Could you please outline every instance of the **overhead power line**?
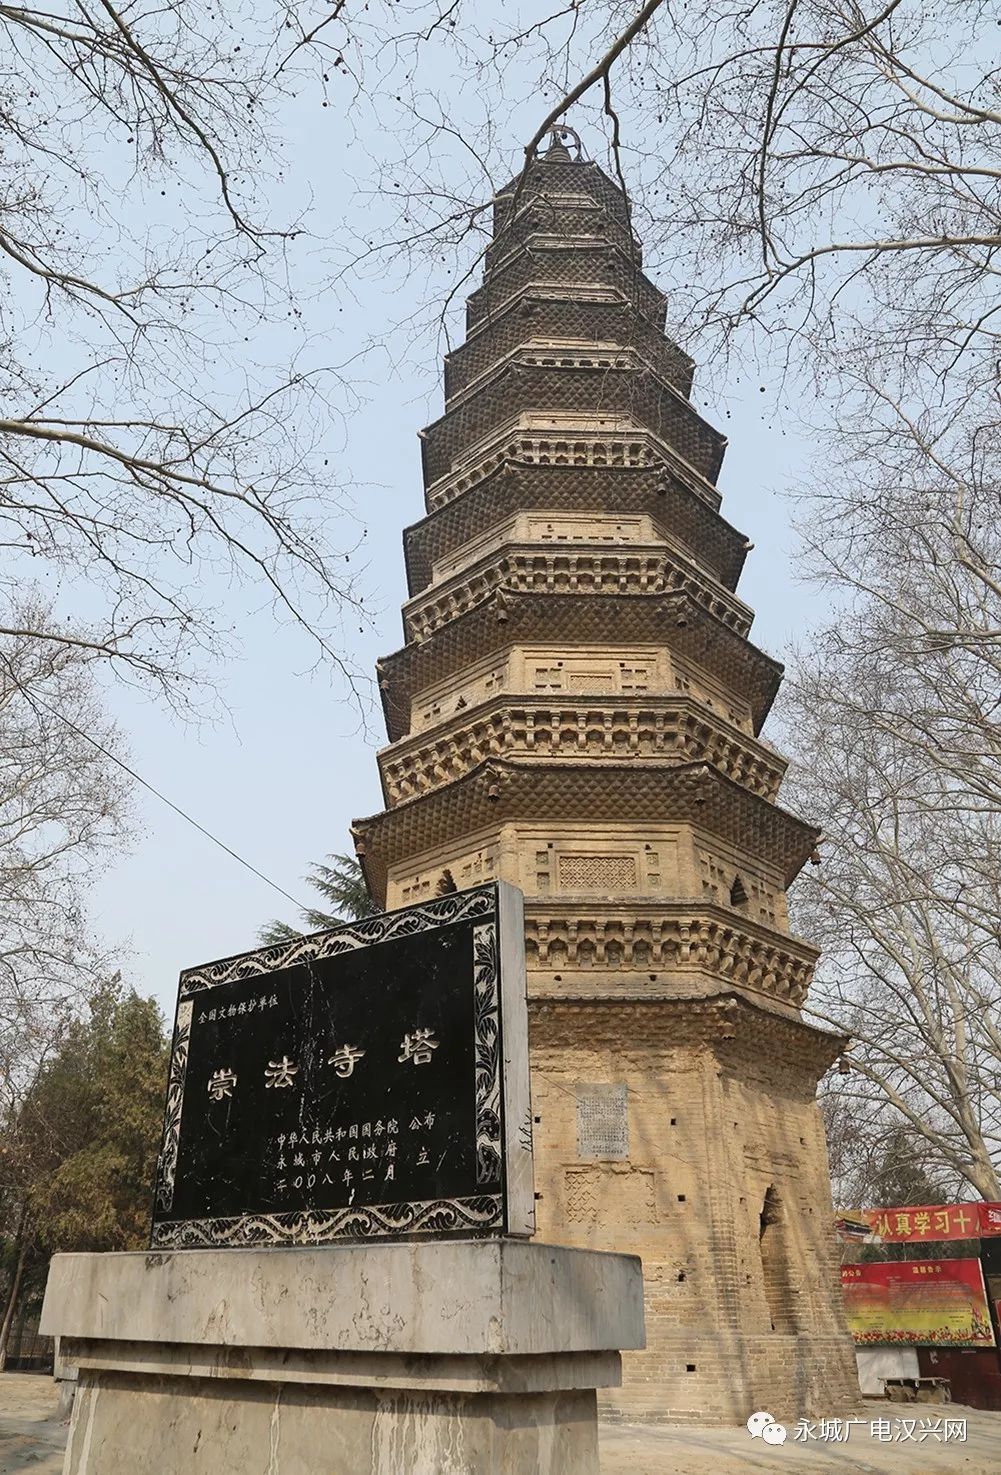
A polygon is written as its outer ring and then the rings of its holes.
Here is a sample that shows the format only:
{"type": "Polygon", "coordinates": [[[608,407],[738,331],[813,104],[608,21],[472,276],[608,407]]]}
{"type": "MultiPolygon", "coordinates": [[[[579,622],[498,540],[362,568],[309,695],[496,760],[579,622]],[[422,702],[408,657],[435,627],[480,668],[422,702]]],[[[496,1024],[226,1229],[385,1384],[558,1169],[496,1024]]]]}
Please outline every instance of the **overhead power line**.
{"type": "Polygon", "coordinates": [[[51,706],[37,695],[25,693],[30,702],[38,704],[51,715],[62,721],[89,744],[124,771],[134,780],[219,848],[301,911],[309,910],[306,905],[295,898],[164,794],[121,759],[64,714],[51,706]]]}

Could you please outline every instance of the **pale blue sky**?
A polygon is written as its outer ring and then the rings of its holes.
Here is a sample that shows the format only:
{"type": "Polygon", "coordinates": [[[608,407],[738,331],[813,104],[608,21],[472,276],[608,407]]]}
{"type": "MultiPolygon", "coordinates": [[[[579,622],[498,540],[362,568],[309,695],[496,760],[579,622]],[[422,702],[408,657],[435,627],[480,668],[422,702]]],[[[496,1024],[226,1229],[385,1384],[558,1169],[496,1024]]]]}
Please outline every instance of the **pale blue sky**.
{"type": "MultiPolygon", "coordinates": [[[[324,675],[305,674],[312,660],[301,641],[276,627],[269,609],[253,609],[253,599],[222,586],[207,592],[238,628],[243,656],[219,674],[219,690],[232,716],[215,727],[188,728],[122,689],[111,690],[109,703],[127,738],[130,762],[147,779],[292,895],[314,900],[302,879],[310,862],[332,851],[350,851],[349,820],[381,808],[374,752],[384,738],[376,702],[372,709],[372,732],[366,737],[343,689],[324,675]]],[[[171,1014],[179,969],[254,946],[258,927],[274,915],[293,921],[293,907],[141,789],[134,806],[141,833],[132,847],[93,884],[93,915],[105,942],[117,944],[125,976],[171,1014]]],[[[423,513],[417,430],[441,411],[440,366],[429,351],[421,367],[388,370],[386,354],[373,355],[362,371],[364,404],[350,418],[340,462],[342,481],[364,484],[353,494],[356,512],[368,531],[367,601],[378,610],[375,632],[360,634],[349,620],[352,657],[370,674],[377,657],[401,644],[400,606],[405,594],[400,533],[423,513]]],[[[751,638],[779,658],[819,612],[818,598],[796,582],[790,507],[781,494],[806,463],[811,447],[795,430],[796,413],[777,418],[777,393],[761,394],[745,375],[723,385],[704,414],[728,433],[730,445],[721,479],[725,515],[755,542],[739,593],[758,612],[751,638]]],[[[318,129],[315,111],[290,111],[283,121],[292,188],[314,197],[313,237],[333,238],[358,204],[357,187],[366,183],[364,155],[349,152],[347,124],[326,112],[318,129]]],[[[344,362],[374,332],[405,316],[405,303],[441,289],[433,278],[407,279],[396,270],[360,285],[353,294],[324,292],[307,301],[305,328],[332,361],[344,362]]],[[[518,165],[519,139],[531,133],[530,107],[511,117],[511,173],[518,165]]],[[[306,256],[304,286],[320,265],[306,256]]],[[[345,544],[355,542],[356,530],[345,528],[345,544]]],[[[463,266],[475,255],[470,241],[463,266]]]]}

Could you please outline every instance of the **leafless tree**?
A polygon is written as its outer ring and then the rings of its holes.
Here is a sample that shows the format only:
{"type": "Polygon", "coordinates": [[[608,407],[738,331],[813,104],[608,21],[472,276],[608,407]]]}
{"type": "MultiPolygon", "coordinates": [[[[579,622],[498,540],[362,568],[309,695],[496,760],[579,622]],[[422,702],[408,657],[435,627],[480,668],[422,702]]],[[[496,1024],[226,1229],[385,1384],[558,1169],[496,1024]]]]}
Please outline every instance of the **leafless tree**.
{"type": "Polygon", "coordinates": [[[884,1110],[860,1111],[850,1076],[835,1075],[827,1084],[820,1101],[827,1142],[835,1206],[843,1210],[948,1203],[956,1191],[956,1177],[930,1169],[927,1141],[884,1110]]]}
{"type": "MultiPolygon", "coordinates": [[[[86,924],[86,890],[103,858],[127,835],[127,782],[112,757],[120,752],[121,741],[102,713],[90,658],[72,644],[46,642],[24,635],[0,640],[0,1113],[5,1115],[82,998],[107,965],[86,924]]],[[[52,613],[31,603],[16,608],[17,621],[28,630],[47,624],[52,613]]]]}
{"type": "MultiPolygon", "coordinates": [[[[0,429],[0,536],[6,553],[0,584],[0,631],[15,642],[27,635],[56,651],[69,645],[106,658],[119,674],[181,704],[209,660],[227,648],[226,625],[199,587],[211,575],[249,579],[271,597],[279,617],[306,630],[317,655],[349,669],[338,618],[361,605],[344,558],[362,534],[343,528],[327,427],[349,404],[349,380],[307,343],[293,278],[302,220],[264,202],[282,189],[276,108],[304,84],[303,59],[316,60],[296,7],[230,0],[216,8],[175,0],[161,7],[57,2],[54,6],[0,5],[0,115],[4,136],[0,176],[0,374],[6,387],[0,429]],[[13,608],[25,578],[45,589],[45,625],[19,624],[13,608]]],[[[315,16],[317,34],[342,7],[315,16]]]]}
{"type": "Polygon", "coordinates": [[[1001,1196],[1001,730],[1001,525],[998,518],[997,428],[958,420],[942,426],[935,411],[913,419],[869,380],[867,405],[883,406],[878,422],[868,412],[860,431],[867,449],[862,482],[848,418],[828,444],[824,494],[811,484],[805,533],[815,572],[827,579],[838,600],[836,617],[800,655],[788,684],[785,711],[788,740],[799,760],[792,796],[825,824],[824,862],[800,887],[800,922],[824,947],[813,1008],[854,1035],[852,1075],[838,1086],[843,1100],[855,1100],[862,1129],[877,1135],[900,1125],[925,1142],[927,1168],[990,1199],[1001,1196]]]}

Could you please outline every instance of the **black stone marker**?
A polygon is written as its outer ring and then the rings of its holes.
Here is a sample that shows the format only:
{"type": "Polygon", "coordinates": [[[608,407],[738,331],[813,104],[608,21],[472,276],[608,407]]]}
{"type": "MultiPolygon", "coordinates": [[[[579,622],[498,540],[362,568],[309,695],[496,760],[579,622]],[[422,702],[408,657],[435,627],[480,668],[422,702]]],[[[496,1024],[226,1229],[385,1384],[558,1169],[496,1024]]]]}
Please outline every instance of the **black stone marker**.
{"type": "Polygon", "coordinates": [[[152,1247],[205,1247],[313,1244],[330,1240],[530,1233],[534,1230],[522,898],[514,888],[498,882],[181,972],[164,1128],[154,1201],[152,1247]]]}

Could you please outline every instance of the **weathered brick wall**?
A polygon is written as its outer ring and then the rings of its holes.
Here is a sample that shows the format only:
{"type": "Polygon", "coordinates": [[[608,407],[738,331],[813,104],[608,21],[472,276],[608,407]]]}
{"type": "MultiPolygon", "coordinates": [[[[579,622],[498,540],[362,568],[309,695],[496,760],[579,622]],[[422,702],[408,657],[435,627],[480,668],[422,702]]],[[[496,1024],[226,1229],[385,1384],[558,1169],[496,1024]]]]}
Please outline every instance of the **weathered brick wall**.
{"type": "Polygon", "coordinates": [[[743,1420],[758,1406],[780,1418],[839,1413],[857,1400],[854,1360],[841,1306],[825,1146],[809,1068],[790,1059],[769,1067],[752,1051],[729,1041],[723,1064],[710,1027],[680,1026],[677,1007],[634,1009],[612,1006],[599,1010],[554,1004],[532,1012],[532,1084],[540,1238],[638,1254],[643,1258],[648,1350],[625,1357],[623,1390],[605,1396],[606,1411],[622,1417],[698,1422],[743,1420]],[[578,1153],[578,1092],[591,1085],[625,1085],[628,1108],[628,1156],[620,1160],[582,1160],[578,1153]],[[777,1192],[791,1325],[774,1330],[761,1255],[760,1216],[769,1187],[777,1192]]]}

